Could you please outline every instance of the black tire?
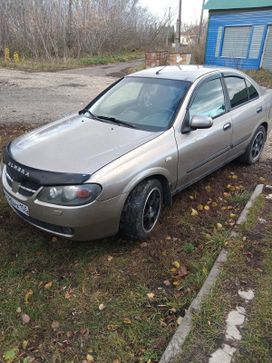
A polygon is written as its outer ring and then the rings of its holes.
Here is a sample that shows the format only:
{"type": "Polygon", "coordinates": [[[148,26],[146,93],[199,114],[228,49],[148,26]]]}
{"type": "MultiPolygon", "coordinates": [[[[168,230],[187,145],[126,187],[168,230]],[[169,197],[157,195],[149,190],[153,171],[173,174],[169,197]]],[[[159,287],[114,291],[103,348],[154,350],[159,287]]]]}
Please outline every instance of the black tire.
{"type": "Polygon", "coordinates": [[[264,147],[267,136],[267,134],[266,130],[264,126],[260,126],[256,131],[250,143],[247,148],[246,152],[239,158],[240,161],[248,165],[251,165],[259,161],[262,152],[264,147]]]}
{"type": "Polygon", "coordinates": [[[162,206],[163,196],[162,186],[158,179],[150,179],[140,183],[130,194],[126,202],[122,212],[120,224],[120,233],[123,237],[135,240],[146,240],[154,229],[159,218],[162,206]]]}

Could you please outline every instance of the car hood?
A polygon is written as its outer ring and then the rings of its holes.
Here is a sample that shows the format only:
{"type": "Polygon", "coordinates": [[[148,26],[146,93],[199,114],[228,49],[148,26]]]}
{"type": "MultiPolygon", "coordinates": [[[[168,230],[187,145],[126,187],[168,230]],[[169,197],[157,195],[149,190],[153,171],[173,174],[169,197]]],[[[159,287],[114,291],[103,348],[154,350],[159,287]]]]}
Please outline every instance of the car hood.
{"type": "Polygon", "coordinates": [[[76,115],[44,126],[18,138],[11,143],[10,148],[11,154],[15,161],[31,168],[48,171],[70,173],[82,173],[91,174],[98,170],[107,164],[134,149],[160,135],[160,132],[152,132],[134,129],[88,118],[76,115]]]}

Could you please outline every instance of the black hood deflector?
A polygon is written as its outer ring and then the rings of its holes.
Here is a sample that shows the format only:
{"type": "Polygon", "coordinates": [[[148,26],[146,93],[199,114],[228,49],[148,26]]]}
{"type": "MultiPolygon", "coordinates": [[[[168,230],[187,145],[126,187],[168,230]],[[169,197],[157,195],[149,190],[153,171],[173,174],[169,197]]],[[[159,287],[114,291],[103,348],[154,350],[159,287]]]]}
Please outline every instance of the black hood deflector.
{"type": "Polygon", "coordinates": [[[3,155],[3,160],[6,165],[8,173],[12,178],[14,180],[21,183],[24,182],[32,182],[40,186],[46,186],[69,185],[78,185],[83,183],[90,178],[90,174],[78,174],[58,172],[54,172],[36,169],[27,166],[20,163],[13,159],[10,148],[11,143],[5,147],[3,155]]]}

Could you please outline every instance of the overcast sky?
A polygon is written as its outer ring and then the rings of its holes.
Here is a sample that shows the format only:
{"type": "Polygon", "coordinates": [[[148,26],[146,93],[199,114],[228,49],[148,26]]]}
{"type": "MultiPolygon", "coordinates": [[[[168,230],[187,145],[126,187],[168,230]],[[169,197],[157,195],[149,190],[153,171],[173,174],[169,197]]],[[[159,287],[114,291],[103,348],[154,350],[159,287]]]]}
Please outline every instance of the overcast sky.
{"type": "MultiPolygon", "coordinates": [[[[140,4],[145,7],[146,7],[154,14],[161,17],[164,15],[165,11],[169,11],[168,10],[170,6],[173,16],[173,24],[175,24],[177,19],[178,13],[179,0],[140,0],[140,4]]],[[[202,0],[182,0],[182,23],[193,24],[199,22],[201,12],[202,0]]],[[[206,16],[206,10],[205,13],[206,16]]]]}

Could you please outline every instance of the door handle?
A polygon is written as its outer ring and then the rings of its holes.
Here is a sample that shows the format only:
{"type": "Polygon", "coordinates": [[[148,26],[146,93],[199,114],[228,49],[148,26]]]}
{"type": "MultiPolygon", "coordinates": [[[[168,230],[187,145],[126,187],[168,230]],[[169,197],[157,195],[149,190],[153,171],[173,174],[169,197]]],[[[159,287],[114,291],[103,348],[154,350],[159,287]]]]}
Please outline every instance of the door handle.
{"type": "Polygon", "coordinates": [[[224,132],[225,131],[231,128],[231,123],[230,122],[226,123],[223,127],[224,132]]]}
{"type": "Polygon", "coordinates": [[[258,113],[262,112],[263,108],[262,106],[261,106],[257,108],[256,111],[258,113]]]}

